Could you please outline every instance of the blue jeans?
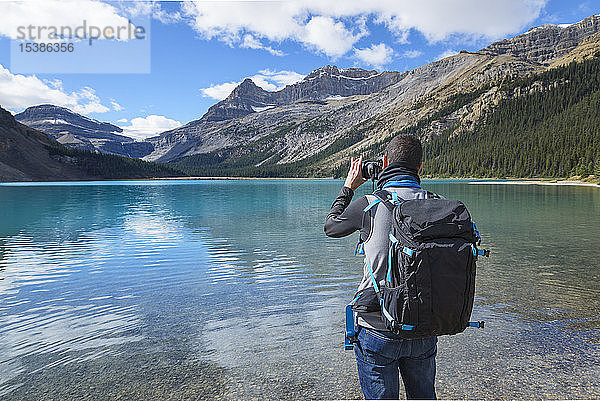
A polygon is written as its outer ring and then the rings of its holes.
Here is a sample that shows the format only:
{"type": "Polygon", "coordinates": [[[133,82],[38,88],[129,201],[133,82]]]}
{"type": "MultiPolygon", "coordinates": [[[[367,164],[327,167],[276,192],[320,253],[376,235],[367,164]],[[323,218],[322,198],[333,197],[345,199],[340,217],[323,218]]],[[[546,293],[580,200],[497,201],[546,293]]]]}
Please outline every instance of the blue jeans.
{"type": "Polygon", "coordinates": [[[358,326],[358,342],[354,348],[357,362],[358,374],[362,391],[366,399],[399,399],[399,373],[402,377],[408,399],[436,399],[434,384],[436,371],[437,337],[432,337],[424,339],[405,340],[391,332],[377,331],[358,326]]]}

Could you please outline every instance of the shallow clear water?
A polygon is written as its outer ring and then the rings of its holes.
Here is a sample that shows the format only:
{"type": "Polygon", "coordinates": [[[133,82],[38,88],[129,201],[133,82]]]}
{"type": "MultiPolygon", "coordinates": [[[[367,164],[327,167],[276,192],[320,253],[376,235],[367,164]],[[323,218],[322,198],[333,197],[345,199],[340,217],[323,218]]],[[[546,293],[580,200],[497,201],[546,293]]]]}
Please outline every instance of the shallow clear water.
{"type": "MultiPolygon", "coordinates": [[[[323,235],[323,221],[343,182],[334,180],[244,180],[240,181],[144,181],[0,185],[0,397],[11,399],[208,398],[239,399],[361,398],[352,352],[343,351],[343,307],[351,299],[361,274],[361,259],[352,255],[357,236],[333,240],[323,235]]],[[[439,339],[437,393],[442,398],[600,398],[600,192],[597,188],[553,186],[472,184],[446,180],[424,182],[425,188],[465,202],[476,220],[492,257],[479,263],[473,319],[486,320],[486,327],[439,339]]]]}

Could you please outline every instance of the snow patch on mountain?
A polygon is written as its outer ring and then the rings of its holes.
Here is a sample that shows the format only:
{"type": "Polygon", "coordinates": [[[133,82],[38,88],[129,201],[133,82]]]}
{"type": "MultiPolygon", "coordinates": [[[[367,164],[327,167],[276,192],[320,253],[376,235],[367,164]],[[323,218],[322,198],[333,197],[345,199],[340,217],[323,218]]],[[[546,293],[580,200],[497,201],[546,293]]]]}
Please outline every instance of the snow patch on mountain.
{"type": "Polygon", "coordinates": [[[276,107],[276,105],[266,105],[268,106],[261,107],[251,106],[255,113],[256,112],[260,112],[276,107]]]}

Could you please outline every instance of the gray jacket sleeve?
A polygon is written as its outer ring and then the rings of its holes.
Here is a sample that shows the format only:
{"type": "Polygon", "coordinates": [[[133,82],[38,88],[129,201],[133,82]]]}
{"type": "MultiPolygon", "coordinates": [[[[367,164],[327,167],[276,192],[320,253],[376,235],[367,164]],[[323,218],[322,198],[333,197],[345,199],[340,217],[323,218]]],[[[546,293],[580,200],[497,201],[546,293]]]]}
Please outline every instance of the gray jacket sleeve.
{"type": "Polygon", "coordinates": [[[327,217],[324,228],[325,234],[328,236],[337,238],[349,235],[358,230],[361,230],[361,236],[368,235],[369,227],[365,227],[365,223],[369,226],[370,219],[365,219],[364,209],[368,204],[368,200],[364,196],[352,202],[354,191],[347,187],[343,187],[335,200],[327,217]]]}

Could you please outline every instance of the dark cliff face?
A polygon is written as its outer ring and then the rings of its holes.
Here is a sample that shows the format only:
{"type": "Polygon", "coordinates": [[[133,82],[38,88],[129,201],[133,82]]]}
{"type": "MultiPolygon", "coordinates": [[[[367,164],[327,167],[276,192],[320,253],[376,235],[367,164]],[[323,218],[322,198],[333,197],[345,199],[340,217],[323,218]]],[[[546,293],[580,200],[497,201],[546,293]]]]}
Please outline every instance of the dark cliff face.
{"type": "Polygon", "coordinates": [[[11,128],[15,126],[16,122],[14,118],[11,113],[2,108],[0,108],[0,126],[7,128],[11,128]]]}
{"type": "Polygon", "coordinates": [[[50,155],[47,147],[55,143],[48,135],[30,128],[17,122],[9,112],[0,107],[0,181],[18,181],[64,179],[78,179],[86,177],[76,167],[68,162],[53,159],[50,155]]]}
{"type": "Polygon", "coordinates": [[[370,71],[358,68],[339,69],[335,66],[326,65],[312,72],[301,81],[287,86],[277,92],[268,92],[254,84],[252,80],[247,78],[237,87],[232,92],[227,98],[211,107],[201,119],[205,121],[220,121],[243,117],[243,116],[272,107],[284,105],[303,100],[320,100],[336,96],[345,97],[355,95],[368,95],[379,91],[401,80],[405,73],[393,72],[378,73],[375,69],[370,71]]]}
{"type": "Polygon", "coordinates": [[[565,55],[575,48],[584,38],[600,31],[600,15],[596,15],[587,18],[577,23],[570,25],[546,25],[532,29],[521,35],[494,43],[482,50],[481,52],[496,55],[505,54],[509,54],[513,56],[530,62],[542,64],[550,64],[551,61],[565,55]]]}
{"type": "Polygon", "coordinates": [[[59,181],[98,179],[113,179],[163,177],[178,176],[182,173],[166,166],[145,163],[141,161],[98,153],[86,152],[76,149],[69,149],[63,146],[46,134],[18,122],[14,118],[10,113],[0,107],[0,182],[7,181],[59,181]]]}
{"type": "Polygon", "coordinates": [[[16,120],[30,127],[46,133],[64,145],[81,149],[132,157],[142,157],[152,152],[153,146],[146,142],[136,142],[131,138],[120,134],[123,130],[119,127],[112,124],[91,119],[60,106],[45,104],[30,107],[15,116],[16,120]]]}

